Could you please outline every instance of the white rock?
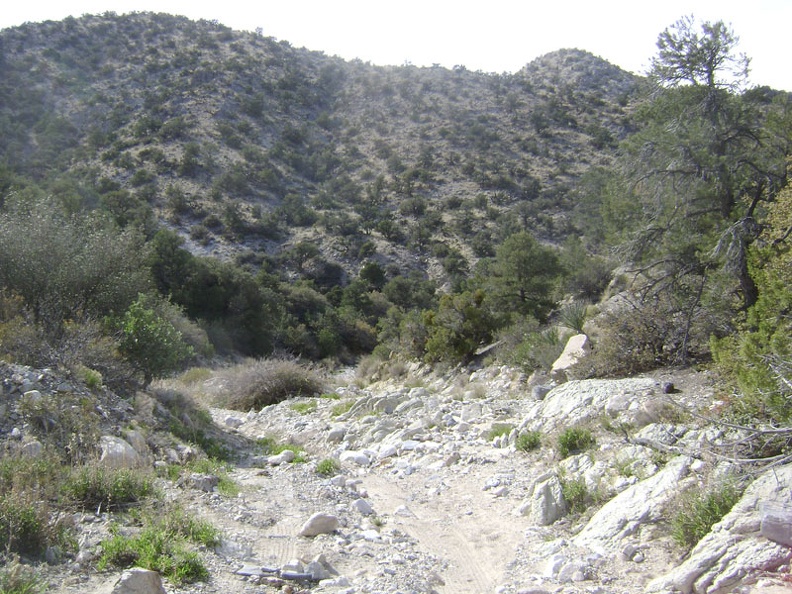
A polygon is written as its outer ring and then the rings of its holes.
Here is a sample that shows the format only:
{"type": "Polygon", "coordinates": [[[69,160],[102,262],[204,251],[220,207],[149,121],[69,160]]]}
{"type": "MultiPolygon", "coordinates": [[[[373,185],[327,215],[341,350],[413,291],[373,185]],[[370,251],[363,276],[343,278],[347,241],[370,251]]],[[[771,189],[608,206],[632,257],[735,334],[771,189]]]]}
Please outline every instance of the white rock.
{"type": "Polygon", "coordinates": [[[100,463],[109,468],[121,469],[122,468],[136,468],[141,466],[143,462],[140,456],[134,448],[127,442],[119,437],[111,436],[101,436],[99,445],[101,452],[100,459],[100,463]]]}
{"type": "Polygon", "coordinates": [[[339,457],[341,462],[345,462],[349,461],[362,466],[368,466],[370,463],[370,459],[364,453],[357,451],[349,450],[341,453],[339,457]]]}
{"type": "Polygon", "coordinates": [[[564,382],[568,380],[567,371],[578,362],[587,356],[591,351],[591,345],[587,336],[583,334],[580,334],[570,337],[562,353],[557,360],[553,363],[550,373],[552,379],[556,382],[564,382]]]}
{"type": "Polygon", "coordinates": [[[148,570],[140,568],[135,568],[124,571],[112,590],[112,594],[167,594],[162,582],[161,578],[158,572],[148,570]]]}
{"type": "Polygon", "coordinates": [[[757,567],[771,572],[789,562],[789,548],[767,539],[761,533],[760,504],[789,502],[789,493],[792,488],[792,463],[766,471],[752,483],[735,506],[693,549],[682,563],[665,575],[649,582],[646,592],[658,592],[679,591],[683,593],[725,591],[741,580],[744,576],[752,574],[757,567]]]}
{"type": "Polygon", "coordinates": [[[557,475],[551,473],[539,477],[532,488],[530,497],[521,505],[520,512],[524,515],[529,515],[532,521],[541,526],[552,524],[567,513],[567,505],[563,495],[561,484],[557,475]]]}
{"type": "Polygon", "coordinates": [[[300,536],[312,537],[322,534],[328,534],[336,530],[339,525],[339,520],[337,516],[329,514],[320,513],[316,513],[304,524],[299,533],[300,536]]]}
{"type": "Polygon", "coordinates": [[[385,459],[397,455],[398,451],[395,445],[391,444],[384,444],[380,449],[378,453],[378,459],[385,459]]]}
{"type": "Polygon", "coordinates": [[[621,548],[623,539],[635,533],[643,523],[656,522],[662,519],[662,511],[665,505],[679,490],[680,481],[687,475],[692,458],[680,456],[671,460],[662,471],[651,477],[634,485],[613,498],[594,515],[583,529],[574,539],[575,544],[599,552],[616,551],[621,548]]]}
{"type": "Polygon", "coordinates": [[[280,453],[276,455],[270,456],[266,459],[269,465],[276,466],[287,463],[291,463],[295,458],[295,453],[290,450],[285,450],[280,453]]]}

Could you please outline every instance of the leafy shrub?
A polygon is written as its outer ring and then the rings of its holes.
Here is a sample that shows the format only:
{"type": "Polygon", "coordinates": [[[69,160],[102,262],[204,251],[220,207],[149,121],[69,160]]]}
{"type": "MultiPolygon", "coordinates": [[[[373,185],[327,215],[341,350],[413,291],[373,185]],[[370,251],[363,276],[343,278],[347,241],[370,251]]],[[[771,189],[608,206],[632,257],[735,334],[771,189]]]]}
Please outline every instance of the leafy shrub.
{"type": "Polygon", "coordinates": [[[322,460],[317,464],[316,471],[319,474],[323,476],[331,476],[336,475],[340,467],[339,462],[331,458],[327,458],[322,460]]]}
{"type": "Polygon", "coordinates": [[[43,554],[48,545],[54,544],[59,540],[62,527],[50,524],[49,508],[37,501],[31,500],[29,496],[14,493],[3,495],[0,499],[0,550],[13,553],[38,557],[43,554]]]}
{"type": "Polygon", "coordinates": [[[130,536],[118,533],[102,543],[102,553],[96,567],[101,571],[110,566],[125,568],[134,565],[159,572],[176,584],[181,584],[208,580],[209,572],[196,552],[188,549],[188,542],[213,548],[219,543],[219,533],[210,524],[196,519],[178,508],[173,508],[163,515],[150,515],[144,518],[144,525],[136,535],[130,536]]]}
{"type": "Polygon", "coordinates": [[[122,336],[119,347],[126,357],[135,364],[145,377],[146,384],[150,384],[154,377],[160,377],[167,373],[175,370],[194,354],[193,348],[185,343],[181,333],[164,317],[156,309],[156,304],[153,298],[141,294],[122,317],[120,325],[122,336]]]}
{"type": "Polygon", "coordinates": [[[323,381],[316,372],[292,360],[282,359],[260,359],[224,371],[222,375],[228,380],[228,390],[221,403],[228,408],[241,411],[257,410],[293,397],[318,395],[323,392],[323,381]]]}
{"type": "Polygon", "coordinates": [[[317,410],[317,403],[314,399],[310,401],[303,402],[297,403],[293,403],[290,405],[290,409],[300,414],[304,415],[308,414],[317,410]]]}
{"type": "Polygon", "coordinates": [[[590,506],[599,502],[599,494],[590,492],[584,479],[581,478],[572,480],[561,480],[562,494],[569,507],[570,513],[577,514],[584,512],[590,506]]]}
{"type": "Polygon", "coordinates": [[[681,495],[678,501],[676,510],[671,518],[671,535],[674,541],[681,547],[688,549],[695,545],[709,532],[712,527],[726,515],[740,498],[741,492],[734,482],[728,480],[720,484],[712,486],[708,489],[695,488],[687,491],[681,495]]]}
{"type": "Polygon", "coordinates": [[[557,440],[558,446],[558,451],[561,457],[565,458],[574,453],[581,452],[591,447],[595,444],[595,440],[590,430],[578,427],[573,427],[565,430],[559,435],[557,440]]]}
{"type": "Polygon", "coordinates": [[[538,431],[528,431],[518,435],[516,443],[516,449],[519,451],[526,452],[538,449],[541,445],[541,433],[538,431]]]}
{"type": "Polygon", "coordinates": [[[119,509],[129,504],[136,503],[154,494],[154,488],[153,477],[148,473],[143,471],[130,469],[112,469],[97,464],[74,468],[62,486],[62,492],[69,500],[89,509],[96,511],[102,509],[106,510],[119,509]]]}
{"type": "Polygon", "coordinates": [[[487,440],[491,441],[497,437],[508,436],[514,428],[514,426],[510,424],[497,424],[491,428],[487,435],[487,440]]]}

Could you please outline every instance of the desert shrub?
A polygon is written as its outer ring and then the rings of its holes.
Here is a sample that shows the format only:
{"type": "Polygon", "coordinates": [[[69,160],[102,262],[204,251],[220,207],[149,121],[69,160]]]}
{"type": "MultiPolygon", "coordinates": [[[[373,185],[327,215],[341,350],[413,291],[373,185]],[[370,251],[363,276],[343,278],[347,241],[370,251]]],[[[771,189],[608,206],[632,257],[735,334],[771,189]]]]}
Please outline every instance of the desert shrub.
{"type": "Polygon", "coordinates": [[[650,370],[663,366],[681,364],[708,357],[709,350],[708,341],[713,329],[714,320],[711,314],[699,307],[682,309],[676,296],[668,292],[643,301],[624,301],[619,307],[605,313],[596,321],[599,332],[595,349],[574,372],[576,377],[591,376],[602,377],[625,376],[650,370]]]}
{"type": "Polygon", "coordinates": [[[519,451],[526,452],[538,449],[541,445],[541,433],[538,431],[528,431],[518,435],[516,443],[516,449],[519,451]]]}
{"type": "Polygon", "coordinates": [[[157,399],[169,412],[167,423],[168,429],[174,436],[183,441],[194,444],[201,448],[208,457],[222,461],[234,460],[235,452],[221,439],[222,431],[215,427],[210,413],[198,405],[192,397],[179,391],[161,388],[157,387],[153,392],[157,399]]]}
{"type": "Polygon", "coordinates": [[[81,506],[96,511],[100,509],[107,510],[119,509],[131,504],[136,503],[154,494],[155,490],[152,476],[148,472],[131,469],[112,469],[96,464],[74,468],[62,486],[62,493],[68,500],[81,506]]]}
{"type": "Polygon", "coordinates": [[[713,485],[708,488],[697,488],[691,489],[681,494],[676,503],[676,507],[671,519],[671,535],[674,541],[682,548],[689,549],[696,545],[710,531],[711,527],[723,518],[740,498],[742,492],[733,480],[727,480],[717,485],[713,485]]]}
{"type": "Polygon", "coordinates": [[[283,359],[259,359],[225,370],[222,374],[228,381],[228,389],[222,400],[222,404],[228,408],[242,411],[257,410],[293,397],[318,395],[323,392],[323,381],[317,372],[293,360],[283,359]]]}
{"type": "Polygon", "coordinates": [[[0,589],[0,593],[5,594],[42,594],[47,588],[47,583],[33,568],[23,565],[16,558],[7,563],[0,559],[0,589]]]}
{"type": "Polygon", "coordinates": [[[337,460],[331,458],[327,458],[322,460],[317,464],[316,471],[319,474],[323,476],[332,476],[336,474],[340,470],[340,466],[337,460]]]}
{"type": "Polygon", "coordinates": [[[563,458],[565,458],[572,454],[580,452],[592,447],[595,443],[594,437],[589,429],[578,427],[572,427],[564,430],[558,435],[557,442],[559,455],[563,458]]]}
{"type": "Polygon", "coordinates": [[[143,527],[134,535],[121,534],[118,530],[111,538],[102,542],[102,552],[96,567],[101,571],[110,566],[125,568],[133,565],[156,571],[177,584],[191,583],[209,579],[209,573],[196,551],[189,549],[189,543],[209,547],[216,546],[219,542],[219,532],[209,524],[196,519],[179,508],[172,508],[168,511],[156,515],[152,513],[143,518],[143,527]]]}
{"type": "Polygon", "coordinates": [[[499,343],[497,354],[499,360],[508,365],[530,372],[538,369],[549,370],[563,351],[564,345],[556,328],[544,328],[533,318],[527,317],[498,334],[499,343]]]}
{"type": "Polygon", "coordinates": [[[157,299],[141,294],[138,298],[126,311],[120,322],[120,328],[122,335],[119,347],[122,353],[143,373],[146,384],[150,384],[154,377],[160,377],[177,369],[196,353],[193,348],[185,342],[182,333],[163,315],[157,299]]]}
{"type": "Polygon", "coordinates": [[[94,448],[100,436],[99,416],[96,410],[94,399],[74,393],[60,393],[56,395],[27,395],[19,402],[19,410],[24,420],[28,423],[32,433],[44,444],[52,447],[52,451],[60,452],[67,463],[80,463],[90,458],[94,453],[94,448]]]}
{"type": "Polygon", "coordinates": [[[508,436],[514,428],[514,426],[510,424],[497,424],[491,428],[487,434],[488,441],[491,441],[497,437],[508,436]]]}
{"type": "Polygon", "coordinates": [[[0,497],[0,550],[7,552],[33,556],[40,556],[49,544],[55,540],[49,517],[47,507],[27,497],[22,497],[17,494],[7,494],[0,497]]]}
{"type": "Polygon", "coordinates": [[[580,334],[584,333],[583,328],[587,318],[588,306],[585,302],[577,301],[573,301],[564,305],[558,312],[558,320],[561,325],[572,330],[580,334]]]}

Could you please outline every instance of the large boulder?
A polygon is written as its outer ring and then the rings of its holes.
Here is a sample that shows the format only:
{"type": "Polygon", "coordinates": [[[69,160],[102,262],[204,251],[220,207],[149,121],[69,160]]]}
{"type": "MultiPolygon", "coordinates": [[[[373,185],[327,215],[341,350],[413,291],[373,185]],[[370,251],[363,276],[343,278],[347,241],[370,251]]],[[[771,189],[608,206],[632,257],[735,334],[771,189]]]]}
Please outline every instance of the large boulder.
{"type": "Polygon", "coordinates": [[[99,445],[101,453],[100,458],[100,463],[109,468],[119,469],[126,468],[137,468],[143,465],[143,460],[136,450],[129,443],[123,439],[118,437],[105,435],[101,437],[99,445]]]}
{"type": "Polygon", "coordinates": [[[652,378],[633,378],[616,380],[575,380],[567,382],[553,388],[526,418],[519,429],[550,431],[557,428],[565,428],[600,417],[604,412],[616,421],[635,422],[633,411],[640,409],[641,405],[658,397],[661,393],[661,384],[652,378]]]}
{"type": "Polygon", "coordinates": [[[163,586],[161,577],[157,572],[139,568],[133,568],[123,572],[112,590],[112,594],[167,594],[163,586]]]}
{"type": "Polygon", "coordinates": [[[576,535],[572,542],[578,546],[588,548],[600,554],[612,553],[621,549],[626,538],[634,536],[640,529],[643,524],[655,523],[663,518],[663,513],[667,503],[679,492],[680,483],[688,473],[692,459],[685,456],[678,456],[670,461],[661,471],[649,478],[635,484],[612,499],[594,514],[583,530],[576,535]]]}
{"type": "Polygon", "coordinates": [[[587,356],[591,351],[591,345],[587,335],[579,334],[569,338],[565,347],[562,353],[557,360],[553,363],[550,374],[552,379],[557,383],[562,383],[568,380],[567,371],[578,362],[587,356]]]}

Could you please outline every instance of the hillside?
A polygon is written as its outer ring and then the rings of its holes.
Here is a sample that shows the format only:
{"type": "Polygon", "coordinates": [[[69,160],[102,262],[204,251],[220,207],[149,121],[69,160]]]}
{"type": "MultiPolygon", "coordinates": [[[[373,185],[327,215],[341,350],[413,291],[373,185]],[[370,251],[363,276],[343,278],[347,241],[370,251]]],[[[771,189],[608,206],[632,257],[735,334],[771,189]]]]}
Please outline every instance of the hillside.
{"type": "Polygon", "coordinates": [[[514,230],[527,229],[544,240],[558,243],[575,229],[575,184],[589,168],[611,164],[616,144],[630,129],[628,106],[640,80],[581,50],[561,50],[537,60],[512,76],[455,69],[376,66],[329,57],[254,34],[236,32],[215,23],[147,13],[118,16],[109,14],[11,28],[0,32],[2,58],[0,158],[7,168],[2,191],[32,182],[78,207],[102,204],[123,224],[164,225],[181,233],[194,253],[231,257],[246,251],[276,255],[299,241],[314,241],[325,259],[355,276],[363,260],[359,254],[362,244],[373,243],[382,264],[424,269],[445,278],[439,263],[452,249],[472,265],[514,230]]]}

